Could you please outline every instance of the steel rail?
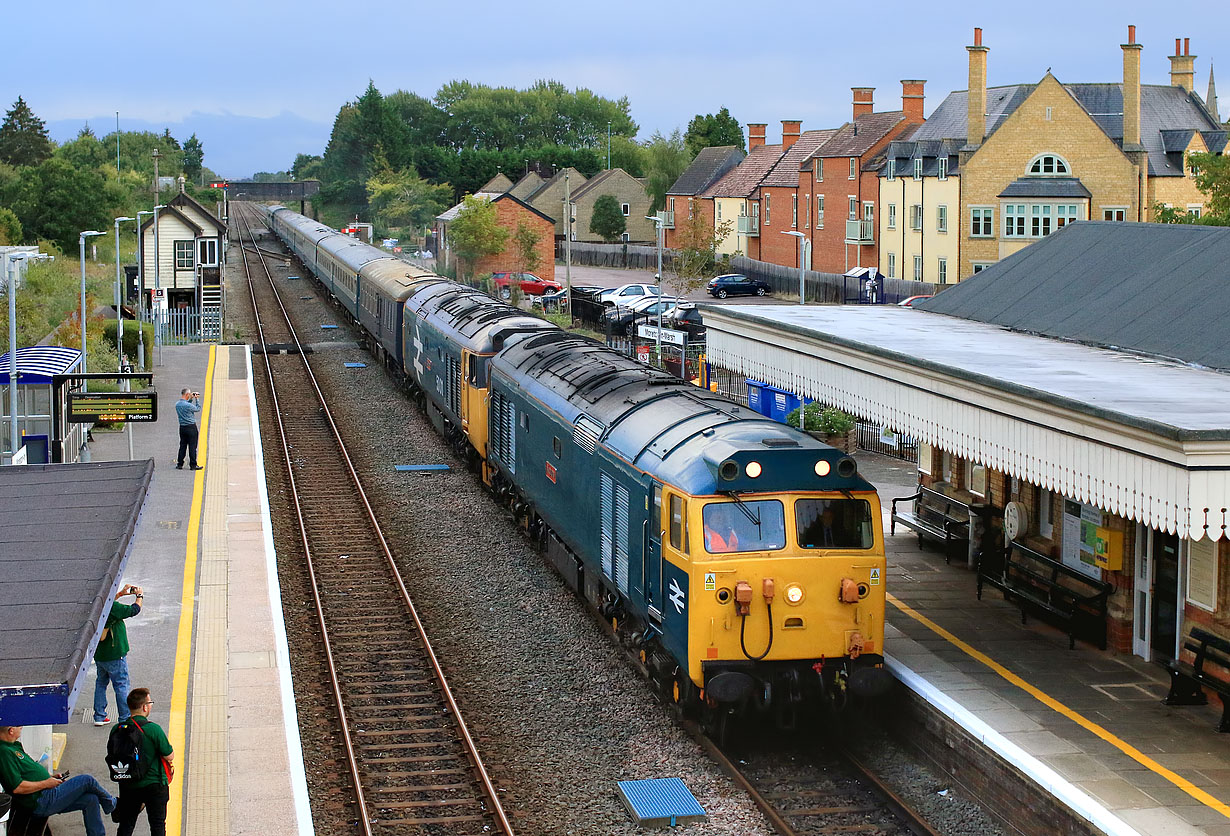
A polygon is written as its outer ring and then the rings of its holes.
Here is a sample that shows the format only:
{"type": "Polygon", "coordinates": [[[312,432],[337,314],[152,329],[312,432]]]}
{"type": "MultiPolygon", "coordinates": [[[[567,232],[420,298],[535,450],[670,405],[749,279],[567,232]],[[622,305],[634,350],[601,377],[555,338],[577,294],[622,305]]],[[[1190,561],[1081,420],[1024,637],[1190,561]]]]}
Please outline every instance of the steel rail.
{"type": "MultiPolygon", "coordinates": [[[[464,742],[466,751],[489,803],[489,811],[506,835],[513,836],[514,831],[458,705],[423,624],[407,589],[336,424],[308,360],[258,244],[245,220],[244,228],[248,231],[271,290],[285,319],[290,335],[303,361],[304,367],[338,447],[403,602],[413,621],[446,703],[464,742]]],[[[340,687],[332,655],[327,653],[330,671],[340,715],[346,730],[346,745],[358,796],[362,799],[357,764],[341,704],[340,687]]],[[[295,498],[298,519],[310,570],[311,562],[306,530],[292,472],[291,483],[295,498]]],[[[323,635],[327,638],[322,605],[314,573],[310,571],[315,601],[323,635]]],[[[290,453],[275,392],[274,405],[289,472],[290,453]]],[[[365,833],[369,833],[365,801],[361,801],[365,833]]],[[[255,293],[249,273],[249,288],[255,312],[256,308],[255,293]]],[[[256,315],[263,350],[265,346],[263,330],[256,315]]],[[[269,369],[271,389],[275,389],[273,372],[269,369]]],[[[247,254],[244,246],[244,264],[247,271],[247,254]]]]}

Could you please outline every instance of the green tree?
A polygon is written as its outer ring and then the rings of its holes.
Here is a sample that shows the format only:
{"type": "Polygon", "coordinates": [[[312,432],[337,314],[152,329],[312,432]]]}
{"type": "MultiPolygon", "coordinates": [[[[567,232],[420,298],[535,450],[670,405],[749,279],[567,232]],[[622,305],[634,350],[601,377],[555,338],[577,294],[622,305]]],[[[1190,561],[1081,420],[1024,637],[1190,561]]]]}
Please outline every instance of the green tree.
{"type": "Polygon", "coordinates": [[[97,170],[75,168],[63,159],[53,158],[37,166],[23,169],[15,188],[15,194],[9,205],[19,218],[26,237],[33,240],[46,238],[67,252],[76,252],[79,232],[83,230],[94,229],[105,230],[125,196],[118,192],[113,180],[110,185],[97,170]]]}
{"type": "Polygon", "coordinates": [[[17,216],[11,209],[0,207],[0,245],[16,245],[21,243],[23,236],[22,226],[17,216]]]}
{"type": "Polygon", "coordinates": [[[615,196],[608,194],[603,194],[596,199],[589,226],[589,231],[600,236],[608,243],[615,243],[626,230],[626,221],[619,202],[615,196]]]}
{"type": "Polygon", "coordinates": [[[699,288],[713,271],[716,261],[716,249],[719,243],[729,235],[733,228],[733,221],[727,220],[711,227],[706,217],[698,209],[691,217],[676,221],[678,237],[672,261],[672,271],[674,278],[670,283],[676,295],[682,296],[699,288]]]}
{"type": "Polygon", "coordinates": [[[318,179],[323,157],[319,155],[311,155],[299,153],[296,157],[291,169],[291,174],[294,180],[318,179]]]}
{"type": "MultiPolygon", "coordinates": [[[[610,150],[611,167],[623,169],[634,177],[645,177],[648,169],[648,154],[647,147],[628,137],[622,136],[612,136],[610,150]]],[[[606,150],[599,147],[599,151],[606,150]]]]}
{"type": "Polygon", "coordinates": [[[161,138],[164,143],[175,150],[182,150],[179,141],[173,137],[168,128],[164,128],[164,133],[161,138]]]}
{"type": "Polygon", "coordinates": [[[525,223],[519,220],[515,231],[512,235],[513,252],[518,272],[525,272],[534,273],[539,269],[541,261],[538,246],[542,238],[541,234],[525,223]]]}
{"type": "Polygon", "coordinates": [[[744,151],[745,145],[742,127],[738,121],[732,117],[727,108],[723,107],[717,114],[696,115],[689,123],[684,139],[688,149],[694,156],[705,147],[733,145],[744,151]]]}
{"type": "Polygon", "coordinates": [[[472,270],[475,263],[483,257],[503,252],[509,237],[509,231],[499,224],[496,207],[490,202],[468,194],[464,199],[462,208],[455,219],[449,224],[448,233],[452,248],[468,269],[472,270]]]}
{"type": "Polygon", "coordinates": [[[407,228],[418,230],[431,224],[434,218],[450,206],[453,198],[453,188],[447,184],[434,185],[419,177],[413,166],[397,172],[385,167],[366,182],[368,202],[378,221],[386,227],[407,228]]]}
{"type": "Polygon", "coordinates": [[[647,155],[646,172],[648,182],[647,189],[652,199],[651,214],[666,207],[666,192],[687,168],[694,158],[694,153],[690,152],[679,130],[675,129],[668,137],[656,131],[645,146],[647,155]]]}
{"type": "Polygon", "coordinates": [[[0,162],[16,166],[36,166],[48,159],[52,155],[53,145],[47,134],[44,122],[36,116],[20,95],[0,126],[0,162]]]}
{"type": "Polygon", "coordinates": [[[197,182],[202,173],[204,152],[202,143],[194,132],[183,144],[182,155],[183,174],[190,182],[197,182]]]}
{"type": "Polygon", "coordinates": [[[75,139],[62,145],[55,150],[55,156],[63,158],[76,168],[88,168],[95,169],[105,166],[114,169],[114,160],[111,150],[106,147],[86,124],[79,132],[75,139]]]}

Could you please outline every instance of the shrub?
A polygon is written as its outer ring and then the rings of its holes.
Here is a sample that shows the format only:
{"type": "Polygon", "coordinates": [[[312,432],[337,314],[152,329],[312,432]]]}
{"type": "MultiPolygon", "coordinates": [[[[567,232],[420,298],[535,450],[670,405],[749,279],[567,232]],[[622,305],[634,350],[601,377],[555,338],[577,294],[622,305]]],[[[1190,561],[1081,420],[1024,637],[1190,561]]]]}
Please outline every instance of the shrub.
{"type": "MultiPolygon", "coordinates": [[[[147,359],[153,356],[154,330],[154,323],[140,323],[130,320],[126,320],[124,326],[123,352],[135,366],[138,353],[137,349],[138,331],[140,330],[144,338],[145,344],[145,355],[147,359]]],[[[108,344],[114,346],[117,334],[117,323],[113,320],[108,320],[104,327],[104,335],[108,344]]]]}
{"type": "Polygon", "coordinates": [[[787,415],[787,424],[792,427],[799,428],[800,420],[800,412],[802,412],[804,423],[803,430],[835,435],[842,435],[854,429],[856,420],[850,415],[834,407],[824,407],[820,402],[812,402],[805,405],[801,410],[797,408],[787,415]]]}

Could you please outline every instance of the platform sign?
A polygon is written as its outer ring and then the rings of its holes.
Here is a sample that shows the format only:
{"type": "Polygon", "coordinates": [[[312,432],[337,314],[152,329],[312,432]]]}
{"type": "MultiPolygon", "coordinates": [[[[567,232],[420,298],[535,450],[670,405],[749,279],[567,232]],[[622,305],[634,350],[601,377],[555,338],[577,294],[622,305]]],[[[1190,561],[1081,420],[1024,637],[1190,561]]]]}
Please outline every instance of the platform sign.
{"type": "Polygon", "coordinates": [[[91,423],[109,421],[153,422],[157,420],[157,393],[153,391],[109,393],[97,392],[69,392],[67,404],[67,422],[72,423],[91,423]]]}

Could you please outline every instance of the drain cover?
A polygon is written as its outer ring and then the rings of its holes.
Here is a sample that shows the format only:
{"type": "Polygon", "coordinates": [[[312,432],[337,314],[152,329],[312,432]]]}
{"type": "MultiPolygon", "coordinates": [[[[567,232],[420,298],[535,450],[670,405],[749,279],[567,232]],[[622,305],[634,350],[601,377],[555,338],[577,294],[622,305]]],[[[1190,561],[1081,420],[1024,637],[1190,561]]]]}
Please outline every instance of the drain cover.
{"type": "Polygon", "coordinates": [[[703,809],[680,778],[659,778],[643,780],[617,782],[624,805],[637,824],[643,826],[674,826],[694,821],[701,821],[707,818],[703,809]]]}

